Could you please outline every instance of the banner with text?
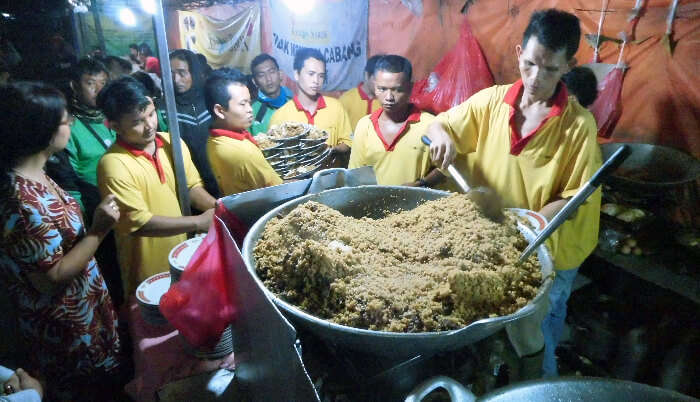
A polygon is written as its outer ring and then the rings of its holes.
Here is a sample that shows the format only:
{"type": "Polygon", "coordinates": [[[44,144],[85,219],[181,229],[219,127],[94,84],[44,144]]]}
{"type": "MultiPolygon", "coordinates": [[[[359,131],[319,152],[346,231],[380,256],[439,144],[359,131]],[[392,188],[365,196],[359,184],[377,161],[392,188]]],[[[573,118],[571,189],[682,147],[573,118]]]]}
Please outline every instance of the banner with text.
{"type": "Polygon", "coordinates": [[[297,49],[307,47],[319,49],[326,59],[327,75],[324,91],[344,90],[356,86],[363,78],[363,73],[367,57],[368,7],[368,0],[339,0],[318,2],[310,12],[300,13],[296,6],[293,10],[287,5],[292,3],[284,0],[270,0],[272,36],[272,54],[278,62],[282,70],[290,77],[294,77],[293,64],[294,56],[297,49]]]}
{"type": "Polygon", "coordinates": [[[254,57],[261,53],[261,26],[260,22],[261,10],[259,3],[250,3],[250,5],[237,14],[226,20],[217,20],[195,12],[187,11],[178,11],[181,44],[185,48],[197,53],[203,54],[213,68],[228,67],[238,68],[249,74],[250,63],[254,57]]]}

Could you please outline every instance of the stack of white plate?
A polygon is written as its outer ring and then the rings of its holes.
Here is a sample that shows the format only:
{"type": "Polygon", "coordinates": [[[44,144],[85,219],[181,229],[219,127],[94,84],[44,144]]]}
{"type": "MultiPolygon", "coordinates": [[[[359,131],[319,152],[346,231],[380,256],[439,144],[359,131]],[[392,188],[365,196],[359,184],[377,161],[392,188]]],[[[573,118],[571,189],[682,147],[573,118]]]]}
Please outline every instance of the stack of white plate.
{"type": "Polygon", "coordinates": [[[232,328],[229,324],[224,330],[218,343],[212,348],[201,347],[197,348],[189,344],[184,337],[180,336],[184,344],[185,350],[196,357],[202,359],[216,359],[221,358],[230,354],[233,352],[233,339],[232,328]]]}
{"type": "Polygon", "coordinates": [[[182,242],[173,248],[169,254],[168,258],[170,267],[170,272],[173,283],[178,282],[180,278],[191,258],[202,242],[204,235],[202,234],[182,242]]]}
{"type": "Polygon", "coordinates": [[[143,319],[150,324],[155,325],[162,325],[168,322],[163,316],[159,309],[159,302],[161,298],[169,289],[171,280],[169,272],[163,272],[152,276],[143,281],[138,287],[136,291],[136,295],[137,299],[143,319]]]}

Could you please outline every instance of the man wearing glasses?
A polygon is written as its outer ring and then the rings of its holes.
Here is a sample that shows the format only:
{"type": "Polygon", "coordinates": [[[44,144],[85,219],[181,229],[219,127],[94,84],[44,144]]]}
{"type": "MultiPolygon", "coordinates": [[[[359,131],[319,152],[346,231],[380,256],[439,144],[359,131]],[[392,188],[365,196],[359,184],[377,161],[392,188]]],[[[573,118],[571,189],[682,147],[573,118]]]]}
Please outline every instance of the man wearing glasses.
{"type": "Polygon", "coordinates": [[[262,53],[254,58],[251,63],[251,69],[253,76],[254,83],[258,88],[257,98],[252,104],[254,120],[250,130],[251,134],[254,136],[260,133],[266,133],[269,127],[270,119],[273,113],[293,97],[293,92],[287,87],[281,86],[282,76],[277,62],[273,57],[266,53],[262,53]]]}

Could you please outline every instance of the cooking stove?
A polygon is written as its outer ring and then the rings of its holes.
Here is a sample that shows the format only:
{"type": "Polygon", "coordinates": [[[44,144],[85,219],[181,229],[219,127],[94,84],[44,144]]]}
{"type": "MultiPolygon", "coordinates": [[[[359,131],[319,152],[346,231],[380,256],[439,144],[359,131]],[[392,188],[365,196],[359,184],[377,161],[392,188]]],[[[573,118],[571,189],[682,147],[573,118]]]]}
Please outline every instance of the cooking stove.
{"type": "MultiPolygon", "coordinates": [[[[426,379],[440,375],[448,376],[463,384],[477,394],[481,394],[490,390],[508,384],[511,371],[505,360],[513,361],[513,356],[503,357],[509,353],[504,346],[504,339],[498,335],[456,351],[427,356],[418,355],[405,361],[398,361],[347,349],[325,343],[309,332],[298,331],[304,364],[323,402],[366,401],[384,401],[403,400],[414,387],[426,379]]],[[[424,400],[429,401],[450,400],[446,393],[441,394],[437,391],[424,400]]]]}

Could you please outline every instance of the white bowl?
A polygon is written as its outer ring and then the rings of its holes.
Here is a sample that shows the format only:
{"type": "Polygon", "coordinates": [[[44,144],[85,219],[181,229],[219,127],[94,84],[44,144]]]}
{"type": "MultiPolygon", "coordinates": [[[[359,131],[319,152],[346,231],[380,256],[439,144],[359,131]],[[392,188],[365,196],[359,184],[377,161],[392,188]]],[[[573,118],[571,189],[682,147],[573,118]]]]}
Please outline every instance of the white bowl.
{"type": "Polygon", "coordinates": [[[169,254],[168,258],[173,282],[177,282],[184,271],[191,258],[201,244],[205,236],[201,235],[182,242],[173,248],[169,254]]]}

